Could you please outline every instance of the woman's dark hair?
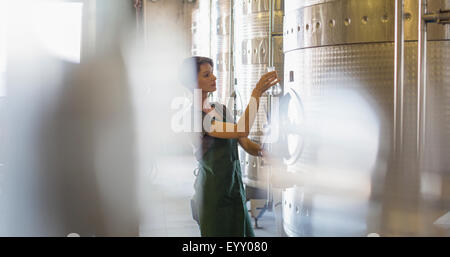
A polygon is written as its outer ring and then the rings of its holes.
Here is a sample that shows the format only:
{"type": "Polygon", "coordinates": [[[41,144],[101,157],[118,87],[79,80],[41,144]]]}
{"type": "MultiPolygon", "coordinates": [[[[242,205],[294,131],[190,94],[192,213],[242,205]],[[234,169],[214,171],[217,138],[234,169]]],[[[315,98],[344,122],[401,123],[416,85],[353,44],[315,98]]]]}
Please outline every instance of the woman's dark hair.
{"type": "Polygon", "coordinates": [[[186,87],[191,90],[195,89],[197,86],[198,80],[197,82],[197,77],[200,70],[200,66],[205,63],[207,63],[214,67],[212,58],[198,56],[195,56],[191,57],[185,58],[180,68],[179,74],[180,74],[179,78],[181,83],[186,87]]]}

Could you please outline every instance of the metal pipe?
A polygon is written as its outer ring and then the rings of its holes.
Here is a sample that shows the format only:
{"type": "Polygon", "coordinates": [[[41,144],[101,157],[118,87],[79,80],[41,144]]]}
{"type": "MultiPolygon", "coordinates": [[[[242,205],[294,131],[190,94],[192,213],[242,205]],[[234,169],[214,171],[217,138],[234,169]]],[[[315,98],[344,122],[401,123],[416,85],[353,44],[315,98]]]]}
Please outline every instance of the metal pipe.
{"type": "Polygon", "coordinates": [[[395,47],[394,62],[395,66],[394,77],[394,152],[398,153],[402,151],[403,139],[403,117],[404,109],[403,111],[404,88],[403,81],[404,83],[404,24],[403,20],[404,10],[404,0],[396,0],[395,5],[395,15],[396,19],[395,28],[395,47]]]}
{"type": "Polygon", "coordinates": [[[418,21],[418,76],[417,85],[418,95],[417,118],[417,154],[420,159],[423,152],[425,144],[426,122],[426,115],[427,83],[426,78],[427,80],[427,26],[426,21],[424,17],[427,11],[427,0],[419,0],[418,21]]]}
{"type": "MultiPolygon", "coordinates": [[[[269,0],[269,26],[268,47],[268,66],[273,66],[273,58],[272,39],[273,17],[273,10],[274,0],[269,0]]],[[[269,166],[268,169],[268,173],[266,178],[267,194],[266,199],[266,207],[268,207],[270,203],[270,194],[271,192],[270,187],[271,183],[270,178],[271,170],[271,166],[269,166]]],[[[272,94],[268,93],[267,95],[268,99],[267,114],[269,123],[270,125],[271,119],[272,98],[272,94]]],[[[267,151],[271,152],[271,148],[269,144],[268,147],[267,151]]],[[[261,158],[261,163],[262,161],[262,157],[258,157],[261,158]]]]}
{"type": "Polygon", "coordinates": [[[229,27],[229,60],[228,58],[229,64],[228,63],[229,73],[229,89],[228,95],[233,98],[233,117],[235,124],[237,121],[237,106],[236,104],[237,98],[234,80],[234,17],[234,0],[230,0],[230,13],[229,20],[230,18],[229,27]]]}
{"type": "Polygon", "coordinates": [[[234,32],[234,21],[233,17],[234,13],[234,0],[230,0],[230,5],[229,26],[229,39],[228,37],[229,43],[228,63],[229,77],[229,86],[227,94],[228,96],[232,96],[234,92],[234,88],[233,77],[234,76],[233,71],[233,62],[234,46],[233,42],[234,38],[233,36],[234,32]]]}
{"type": "Polygon", "coordinates": [[[270,0],[269,3],[269,34],[268,41],[269,39],[268,45],[269,51],[268,60],[268,64],[269,66],[273,66],[273,59],[272,38],[273,17],[273,10],[274,0],[270,0]]]}

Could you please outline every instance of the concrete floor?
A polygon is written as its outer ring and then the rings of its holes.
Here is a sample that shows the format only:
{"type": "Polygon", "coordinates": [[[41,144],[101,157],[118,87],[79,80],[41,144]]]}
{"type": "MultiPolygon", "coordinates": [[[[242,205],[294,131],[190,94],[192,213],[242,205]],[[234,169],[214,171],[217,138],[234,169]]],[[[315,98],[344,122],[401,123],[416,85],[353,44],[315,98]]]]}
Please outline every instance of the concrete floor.
{"type": "MultiPolygon", "coordinates": [[[[175,156],[173,157],[160,158],[157,164],[156,172],[152,173],[142,174],[140,181],[141,185],[141,196],[142,214],[140,232],[140,236],[179,237],[200,237],[200,232],[196,223],[192,218],[190,208],[190,200],[194,192],[193,186],[194,180],[193,170],[196,165],[194,158],[191,156],[175,156]]],[[[258,219],[258,228],[254,230],[257,237],[273,237],[277,236],[274,216],[274,212],[265,212],[262,218],[258,219]]]]}

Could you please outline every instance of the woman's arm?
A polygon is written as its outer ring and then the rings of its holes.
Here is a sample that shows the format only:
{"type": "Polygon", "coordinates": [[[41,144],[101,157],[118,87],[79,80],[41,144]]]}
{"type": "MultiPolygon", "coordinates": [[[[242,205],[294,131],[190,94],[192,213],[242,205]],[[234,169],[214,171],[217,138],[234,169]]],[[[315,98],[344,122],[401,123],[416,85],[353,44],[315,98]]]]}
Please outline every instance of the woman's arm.
{"type": "Polygon", "coordinates": [[[258,144],[252,141],[247,137],[243,137],[239,138],[239,143],[244,150],[249,154],[255,156],[261,156],[262,154],[262,147],[258,144]]]}
{"type": "MultiPolygon", "coordinates": [[[[259,99],[261,94],[256,90],[254,90],[250,102],[247,107],[245,113],[239,120],[237,124],[226,122],[216,121],[212,121],[211,125],[210,130],[207,134],[213,137],[220,138],[240,138],[244,137],[245,138],[249,136],[249,132],[251,128],[250,124],[254,122],[259,105],[259,99]],[[247,116],[249,118],[243,118],[247,116]]],[[[207,123],[209,121],[204,121],[207,123]]]]}
{"type": "Polygon", "coordinates": [[[213,137],[222,138],[237,138],[248,137],[249,134],[257,114],[259,106],[259,101],[262,94],[268,89],[280,81],[277,75],[276,71],[272,71],[263,75],[252,92],[249,104],[248,104],[244,114],[239,120],[237,124],[215,121],[212,122],[211,131],[207,132],[207,134],[213,137]]]}

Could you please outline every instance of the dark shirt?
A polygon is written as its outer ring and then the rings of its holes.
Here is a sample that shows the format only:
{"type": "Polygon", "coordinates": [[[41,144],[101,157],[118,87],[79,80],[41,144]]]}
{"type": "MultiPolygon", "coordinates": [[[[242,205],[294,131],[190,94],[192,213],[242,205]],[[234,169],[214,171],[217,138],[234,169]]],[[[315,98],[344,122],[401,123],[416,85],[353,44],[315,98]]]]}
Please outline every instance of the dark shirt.
{"type": "Polygon", "coordinates": [[[202,158],[202,157],[210,148],[213,143],[214,139],[206,133],[211,131],[211,125],[214,120],[230,123],[234,123],[233,115],[226,107],[226,106],[216,102],[215,102],[210,105],[215,109],[210,112],[206,113],[202,111],[202,120],[199,122],[202,122],[202,131],[199,133],[194,133],[193,140],[194,155],[199,162],[202,158]]]}

